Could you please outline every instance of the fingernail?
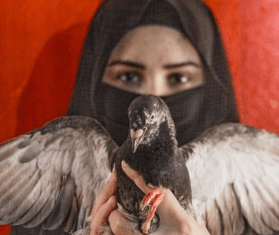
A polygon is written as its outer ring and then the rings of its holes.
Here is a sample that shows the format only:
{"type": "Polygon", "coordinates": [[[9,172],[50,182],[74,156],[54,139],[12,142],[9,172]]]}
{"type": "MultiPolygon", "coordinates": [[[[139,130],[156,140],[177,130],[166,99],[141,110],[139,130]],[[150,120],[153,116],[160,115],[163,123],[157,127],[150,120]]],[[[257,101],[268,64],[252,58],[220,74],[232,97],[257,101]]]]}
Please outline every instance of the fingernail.
{"type": "Polygon", "coordinates": [[[114,196],[111,196],[108,201],[108,203],[111,203],[114,198],[112,197],[114,196]]]}
{"type": "Polygon", "coordinates": [[[113,182],[117,180],[117,176],[116,171],[113,171],[108,179],[107,183],[108,182],[113,182]]]}
{"type": "Polygon", "coordinates": [[[122,168],[125,167],[123,168],[128,168],[129,167],[127,163],[126,163],[123,159],[121,163],[122,164],[122,168]]]}
{"type": "Polygon", "coordinates": [[[148,186],[152,188],[155,188],[155,186],[151,185],[153,184],[148,183],[148,186]]]}
{"type": "Polygon", "coordinates": [[[107,201],[106,204],[108,205],[112,205],[114,208],[116,204],[116,201],[112,195],[107,201]]]}

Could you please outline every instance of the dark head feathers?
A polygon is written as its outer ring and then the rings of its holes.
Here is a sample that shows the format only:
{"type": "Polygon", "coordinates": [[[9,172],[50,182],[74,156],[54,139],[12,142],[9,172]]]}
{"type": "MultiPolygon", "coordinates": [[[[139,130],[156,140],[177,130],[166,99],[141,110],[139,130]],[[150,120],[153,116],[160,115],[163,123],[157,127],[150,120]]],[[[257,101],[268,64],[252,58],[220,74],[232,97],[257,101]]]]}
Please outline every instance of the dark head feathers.
{"type": "Polygon", "coordinates": [[[128,113],[130,121],[130,127],[132,127],[131,119],[132,121],[136,121],[139,115],[143,118],[145,119],[141,121],[148,121],[149,117],[151,121],[153,119],[157,116],[159,116],[163,114],[165,116],[170,116],[170,112],[169,109],[165,103],[160,97],[152,95],[142,95],[144,96],[140,96],[133,100],[128,109],[128,113]]]}
{"type": "Polygon", "coordinates": [[[146,144],[150,145],[151,141],[155,139],[159,134],[159,128],[162,123],[166,123],[173,141],[176,143],[175,134],[176,133],[174,123],[171,117],[170,112],[167,106],[162,99],[156,96],[152,95],[144,95],[136,98],[130,105],[128,109],[129,122],[130,130],[130,134],[133,146],[133,152],[135,152],[139,144],[146,144]]]}
{"type": "Polygon", "coordinates": [[[140,107],[145,108],[150,110],[159,109],[163,107],[161,106],[166,106],[166,105],[162,99],[160,97],[152,95],[143,95],[138,97],[133,100],[129,107],[129,111],[130,110],[134,108],[138,108],[140,107]]]}

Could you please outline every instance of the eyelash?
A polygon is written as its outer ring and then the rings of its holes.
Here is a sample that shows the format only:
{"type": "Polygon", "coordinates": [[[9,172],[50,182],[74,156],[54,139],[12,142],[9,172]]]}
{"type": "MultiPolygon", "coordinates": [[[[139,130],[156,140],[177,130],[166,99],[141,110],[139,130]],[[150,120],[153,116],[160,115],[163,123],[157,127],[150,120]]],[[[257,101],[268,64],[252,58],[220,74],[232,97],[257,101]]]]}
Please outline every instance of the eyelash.
{"type": "MultiPolygon", "coordinates": [[[[117,73],[116,79],[119,80],[124,83],[127,84],[134,86],[140,86],[143,80],[143,76],[140,73],[132,71],[128,71],[126,72],[122,72],[118,74],[117,73]]],[[[183,84],[185,84],[191,81],[190,77],[189,76],[184,74],[185,73],[173,73],[167,76],[168,82],[170,86],[175,86],[183,84]],[[182,81],[182,82],[180,81],[181,79],[182,81]]]]}
{"type": "Polygon", "coordinates": [[[179,85],[181,84],[185,84],[189,82],[190,81],[189,76],[182,73],[175,73],[168,76],[168,81],[171,86],[179,85]]]}
{"type": "Polygon", "coordinates": [[[125,83],[130,83],[130,84],[132,83],[137,84],[135,83],[140,83],[141,77],[141,75],[136,72],[132,72],[128,71],[130,72],[125,72],[118,74],[116,78],[119,80],[120,80],[125,83]],[[129,80],[134,80],[132,79],[138,79],[139,81],[131,81],[129,80]]]}

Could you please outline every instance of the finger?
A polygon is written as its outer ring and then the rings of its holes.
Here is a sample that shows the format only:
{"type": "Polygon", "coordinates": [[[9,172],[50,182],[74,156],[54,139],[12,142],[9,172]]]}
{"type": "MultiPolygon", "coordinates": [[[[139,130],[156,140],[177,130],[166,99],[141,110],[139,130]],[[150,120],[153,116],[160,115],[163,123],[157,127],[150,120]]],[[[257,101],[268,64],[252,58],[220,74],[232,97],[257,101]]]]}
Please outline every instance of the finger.
{"type": "Polygon", "coordinates": [[[96,215],[96,213],[99,209],[101,205],[105,203],[116,191],[117,187],[117,176],[115,171],[114,170],[110,177],[108,181],[105,185],[101,193],[96,200],[91,214],[92,218],[96,215]]]}
{"type": "MultiPolygon", "coordinates": [[[[139,188],[146,194],[155,190],[151,187],[147,185],[146,185],[143,179],[139,174],[138,172],[130,168],[130,166],[124,161],[122,161],[122,167],[123,171],[127,174],[128,177],[132,179],[139,188]]],[[[173,206],[179,207],[177,206],[181,207],[177,200],[173,194],[169,189],[167,189],[160,187],[160,193],[164,194],[164,202],[168,202],[166,203],[161,203],[158,208],[162,207],[161,204],[166,204],[166,206],[175,207],[173,206]]]]}
{"type": "Polygon", "coordinates": [[[164,193],[163,191],[164,197],[163,202],[158,206],[157,210],[156,210],[160,217],[160,219],[164,220],[164,219],[168,220],[171,215],[182,213],[182,214],[185,212],[176,198],[172,192],[168,189],[164,189],[164,193]],[[165,212],[168,211],[168,212],[166,215],[165,212]]]}
{"type": "Polygon", "coordinates": [[[111,212],[108,219],[110,226],[114,234],[119,235],[124,235],[122,234],[129,235],[142,235],[139,231],[135,229],[137,225],[136,223],[130,221],[126,218],[124,214],[122,214],[119,210],[115,210],[111,212]]]}
{"type": "Polygon", "coordinates": [[[114,195],[110,197],[108,201],[100,206],[98,211],[97,212],[97,216],[93,217],[92,218],[90,235],[98,235],[98,231],[101,225],[104,225],[108,220],[109,214],[116,208],[117,202],[116,198],[114,195]]]}
{"type": "Polygon", "coordinates": [[[128,177],[132,179],[137,186],[142,191],[146,194],[153,191],[155,189],[147,185],[146,184],[143,179],[139,174],[138,172],[130,168],[130,166],[124,161],[122,161],[122,168],[125,173],[128,177]]]}

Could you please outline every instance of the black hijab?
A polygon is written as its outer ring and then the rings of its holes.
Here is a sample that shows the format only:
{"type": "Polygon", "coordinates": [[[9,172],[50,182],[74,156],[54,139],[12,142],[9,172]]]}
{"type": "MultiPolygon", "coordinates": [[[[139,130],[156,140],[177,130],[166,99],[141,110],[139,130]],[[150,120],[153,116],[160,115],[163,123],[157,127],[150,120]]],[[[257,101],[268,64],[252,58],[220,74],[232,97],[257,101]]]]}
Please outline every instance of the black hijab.
{"type": "Polygon", "coordinates": [[[174,95],[163,98],[169,107],[177,128],[177,136],[179,145],[189,142],[205,129],[216,124],[227,122],[237,122],[238,118],[230,74],[219,32],[215,21],[209,8],[200,0],[106,0],[102,4],[91,23],[85,43],[79,67],[76,84],[69,109],[68,115],[81,115],[94,117],[101,121],[118,144],[122,144],[128,133],[128,125],[127,110],[129,103],[138,95],[105,85],[101,82],[104,71],[111,52],[125,34],[130,30],[141,25],[154,24],[173,27],[183,32],[197,50],[203,63],[206,81],[206,85],[174,95]]]}

